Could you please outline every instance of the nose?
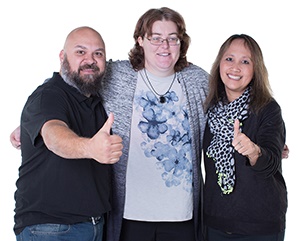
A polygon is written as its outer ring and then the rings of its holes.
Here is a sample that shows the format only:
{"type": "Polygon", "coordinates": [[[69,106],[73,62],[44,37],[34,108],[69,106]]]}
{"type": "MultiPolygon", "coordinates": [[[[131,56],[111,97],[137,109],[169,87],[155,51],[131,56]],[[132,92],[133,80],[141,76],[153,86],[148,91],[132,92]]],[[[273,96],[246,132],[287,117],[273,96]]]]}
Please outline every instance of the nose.
{"type": "Polygon", "coordinates": [[[233,63],[231,67],[232,70],[236,72],[240,72],[241,71],[240,67],[238,63],[233,63]]]}
{"type": "Polygon", "coordinates": [[[168,47],[170,46],[168,40],[169,39],[163,39],[161,42],[161,46],[169,48],[168,47]]]}
{"type": "Polygon", "coordinates": [[[86,55],[84,61],[89,64],[96,64],[97,62],[93,54],[89,55],[86,55]]]}

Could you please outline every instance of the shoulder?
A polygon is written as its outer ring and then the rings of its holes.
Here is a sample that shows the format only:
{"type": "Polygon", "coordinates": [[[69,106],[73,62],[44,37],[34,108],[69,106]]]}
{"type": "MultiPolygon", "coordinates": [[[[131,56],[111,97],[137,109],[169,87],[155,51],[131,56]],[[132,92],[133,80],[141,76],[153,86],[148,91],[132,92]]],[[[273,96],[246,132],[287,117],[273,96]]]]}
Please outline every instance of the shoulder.
{"type": "Polygon", "coordinates": [[[120,60],[112,61],[114,60],[109,60],[107,63],[106,67],[107,69],[107,73],[113,72],[128,73],[134,72],[134,71],[130,62],[128,61],[130,60],[120,60]]]}
{"type": "Polygon", "coordinates": [[[114,61],[110,60],[107,62],[105,75],[104,77],[103,86],[108,85],[114,85],[112,86],[120,85],[120,86],[125,84],[126,82],[130,82],[136,77],[137,73],[132,67],[131,63],[127,60],[120,60],[114,61]]]}
{"type": "Polygon", "coordinates": [[[262,113],[265,114],[276,114],[276,113],[281,115],[281,107],[277,101],[273,98],[272,97],[271,101],[266,104],[262,109],[262,113]]]}
{"type": "Polygon", "coordinates": [[[137,73],[132,67],[132,66],[128,60],[121,60],[113,61],[111,60],[107,62],[107,65],[106,72],[102,83],[102,87],[100,90],[101,95],[110,96],[114,90],[117,94],[125,88],[128,90],[129,89],[133,89],[135,86],[136,81],[137,77],[137,73]]]}
{"type": "Polygon", "coordinates": [[[188,63],[190,64],[181,71],[184,74],[189,74],[193,76],[194,75],[200,75],[208,79],[209,74],[205,70],[198,66],[191,63],[188,63]]]}
{"type": "Polygon", "coordinates": [[[33,91],[30,97],[35,96],[43,95],[47,94],[50,95],[54,95],[60,92],[61,88],[61,84],[58,78],[53,77],[49,77],[51,78],[48,78],[40,85],[33,91]]]}
{"type": "Polygon", "coordinates": [[[205,86],[205,88],[208,88],[209,76],[209,75],[205,70],[198,66],[191,63],[187,66],[181,71],[179,73],[186,83],[187,83],[205,86]]]}
{"type": "Polygon", "coordinates": [[[209,75],[205,70],[198,66],[191,63],[181,71],[179,73],[179,80],[184,82],[187,86],[187,88],[198,89],[200,88],[202,90],[206,93],[205,96],[208,92],[209,84],[209,75]]]}
{"type": "Polygon", "coordinates": [[[279,129],[280,127],[284,125],[284,120],[283,120],[281,108],[277,101],[274,99],[273,99],[265,105],[259,112],[257,115],[250,115],[253,117],[251,118],[254,122],[255,118],[259,126],[264,126],[264,128],[271,127],[279,129]]]}

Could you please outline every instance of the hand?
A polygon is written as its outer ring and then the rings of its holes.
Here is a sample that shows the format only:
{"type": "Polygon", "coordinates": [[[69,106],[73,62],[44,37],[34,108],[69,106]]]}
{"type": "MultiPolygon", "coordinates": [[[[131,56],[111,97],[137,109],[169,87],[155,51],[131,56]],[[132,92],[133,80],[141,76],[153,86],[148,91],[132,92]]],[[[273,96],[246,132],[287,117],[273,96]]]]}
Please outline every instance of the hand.
{"type": "Polygon", "coordinates": [[[282,157],[283,159],[287,159],[289,156],[289,149],[287,145],[285,143],[282,153],[282,157]]]}
{"type": "Polygon", "coordinates": [[[232,144],[234,147],[236,151],[237,151],[244,156],[247,156],[249,160],[251,165],[254,165],[260,155],[260,148],[248,138],[245,134],[240,131],[240,123],[238,119],[236,119],[234,125],[234,138],[232,142],[232,144]]]}
{"type": "Polygon", "coordinates": [[[91,157],[100,163],[107,164],[112,164],[117,162],[122,154],[123,145],[122,143],[122,139],[120,136],[114,135],[110,135],[110,131],[113,123],[114,121],[114,115],[111,113],[103,126],[90,140],[88,150],[90,153],[91,157]]]}
{"type": "Polygon", "coordinates": [[[10,135],[10,141],[13,147],[15,147],[17,149],[21,149],[20,133],[20,126],[18,126],[10,135]]]}

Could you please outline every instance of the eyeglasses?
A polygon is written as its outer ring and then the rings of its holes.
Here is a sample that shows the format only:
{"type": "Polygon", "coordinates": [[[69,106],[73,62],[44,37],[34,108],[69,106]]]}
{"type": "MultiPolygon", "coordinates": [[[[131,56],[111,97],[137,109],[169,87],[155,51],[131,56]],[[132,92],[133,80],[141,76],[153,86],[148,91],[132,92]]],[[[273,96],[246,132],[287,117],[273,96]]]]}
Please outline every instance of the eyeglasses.
{"type": "Polygon", "coordinates": [[[180,44],[180,39],[176,37],[169,37],[165,39],[160,37],[148,37],[150,38],[146,38],[150,41],[150,43],[156,46],[158,46],[162,45],[165,40],[169,45],[170,46],[175,46],[180,44]]]}

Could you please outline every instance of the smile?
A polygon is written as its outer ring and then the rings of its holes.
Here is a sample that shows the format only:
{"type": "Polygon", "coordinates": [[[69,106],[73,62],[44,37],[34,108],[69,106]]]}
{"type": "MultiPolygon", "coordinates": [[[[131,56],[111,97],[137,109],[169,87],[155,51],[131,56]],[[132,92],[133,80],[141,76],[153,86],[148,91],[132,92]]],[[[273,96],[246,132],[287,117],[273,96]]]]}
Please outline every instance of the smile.
{"type": "Polygon", "coordinates": [[[228,74],[226,75],[231,79],[235,80],[239,80],[243,77],[240,76],[237,76],[228,74]]]}

